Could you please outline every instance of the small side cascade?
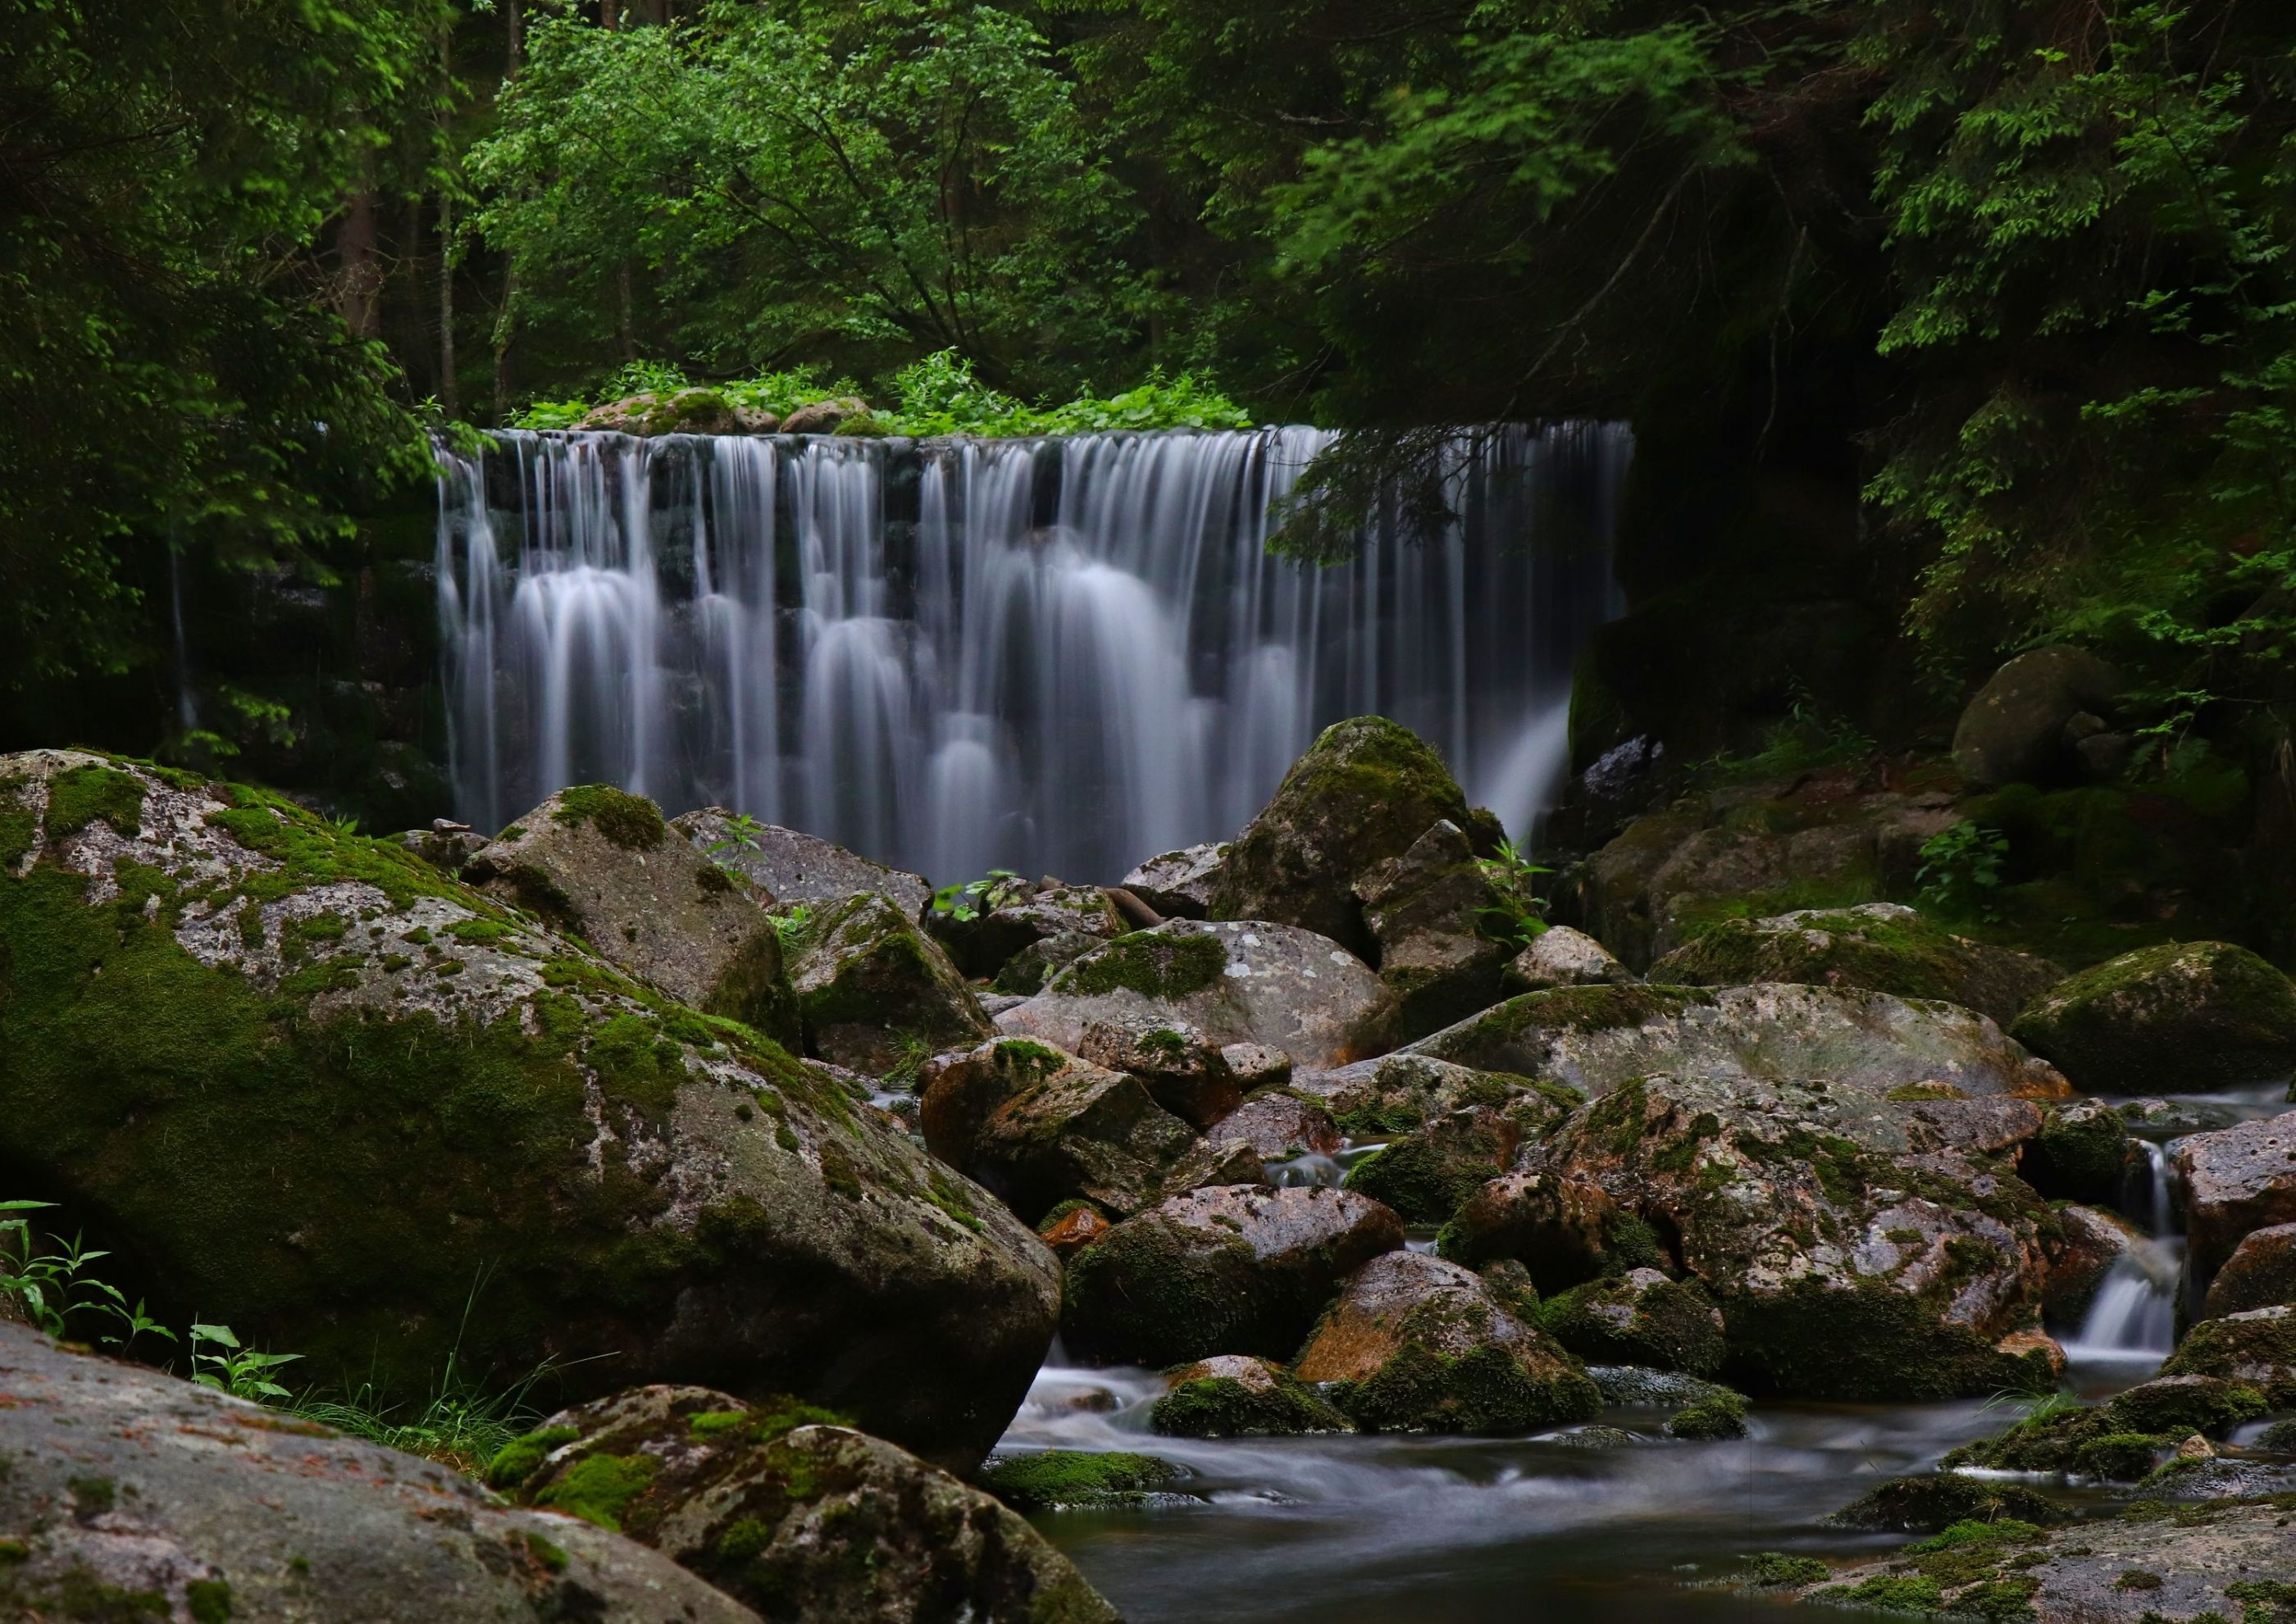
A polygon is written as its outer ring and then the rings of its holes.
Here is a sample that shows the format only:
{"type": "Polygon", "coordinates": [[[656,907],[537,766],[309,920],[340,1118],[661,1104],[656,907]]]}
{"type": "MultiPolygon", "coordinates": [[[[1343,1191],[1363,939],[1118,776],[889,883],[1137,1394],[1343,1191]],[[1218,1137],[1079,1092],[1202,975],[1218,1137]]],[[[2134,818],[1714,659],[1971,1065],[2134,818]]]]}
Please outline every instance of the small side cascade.
{"type": "Polygon", "coordinates": [[[2124,1212],[2146,1228],[2149,1237],[2128,1249],[2104,1277],[2079,1333],[2065,1344],[2068,1357],[2078,1363],[2157,1365],[2175,1349],[2177,1298],[2185,1245],[2178,1225],[2166,1147],[2157,1141],[2133,1139],[2142,1165],[2132,1166],[2121,1203],[2124,1212]]]}

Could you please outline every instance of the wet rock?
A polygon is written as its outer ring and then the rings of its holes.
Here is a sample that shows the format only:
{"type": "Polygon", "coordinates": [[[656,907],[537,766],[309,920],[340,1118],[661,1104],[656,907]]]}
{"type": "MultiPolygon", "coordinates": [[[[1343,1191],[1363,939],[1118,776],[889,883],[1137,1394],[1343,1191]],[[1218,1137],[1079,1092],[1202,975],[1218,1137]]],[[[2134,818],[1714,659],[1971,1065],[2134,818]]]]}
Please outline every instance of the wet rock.
{"type": "Polygon", "coordinates": [[[1185,1367],[1173,1374],[1173,1387],[1151,1408],[1151,1429],[1164,1435],[1194,1438],[1300,1435],[1353,1431],[1350,1421],[1316,1391],[1272,1361],[1243,1356],[1218,1356],[1185,1367]]]}
{"type": "Polygon", "coordinates": [[[1060,1204],[1039,1221],[1037,1231],[1040,1239],[1058,1256],[1065,1260],[1100,1238],[1112,1226],[1111,1220],[1088,1201],[1077,1200],[1060,1204]]]}
{"type": "Polygon", "coordinates": [[[1050,1451],[990,1458],[980,1473],[981,1484],[1013,1509],[1027,1512],[1090,1509],[1132,1509],[1189,1504],[1193,1498],[1173,1487],[1187,1478],[1185,1470],[1154,1457],[1128,1452],[1050,1451]]]}
{"type": "Polygon", "coordinates": [[[444,829],[410,829],[398,836],[400,842],[422,860],[449,874],[459,874],[470,858],[489,843],[487,836],[464,827],[444,829]]]}
{"type": "Polygon", "coordinates": [[[0,761],[0,801],[20,861],[1,881],[0,1160],[41,1169],[45,1191],[141,1262],[156,1315],[227,1323],[256,1345],[303,1351],[312,1369],[370,1371],[385,1395],[430,1383],[451,1351],[474,1380],[512,1382],[548,1359],[572,1400],[634,1381],[686,1381],[836,1405],[908,1449],[968,1467],[1003,1430],[1041,1360],[1057,1313],[1058,1274],[1044,1248],[981,1190],[941,1166],[830,1076],[732,1023],[709,1023],[594,954],[431,869],[395,842],[359,838],[264,793],[77,752],[29,752],[0,761]],[[484,1278],[485,1312],[465,1315],[472,1281],[484,1278]],[[233,1213],[230,1223],[186,1224],[194,1212],[233,1213]]]}
{"type": "Polygon", "coordinates": [[[2195,1134],[2174,1142],[2169,1158],[2185,1200],[2189,1270],[2196,1280],[2209,1281],[2246,1236],[2255,1230],[2296,1221],[2296,1111],[2210,1133],[2195,1134]]]}
{"type": "Polygon", "coordinates": [[[1538,1082],[1522,1076],[1486,1072],[1417,1054],[1398,1053],[1324,1071],[1303,1072],[1295,1078],[1294,1089],[1322,1100],[1343,1130],[1358,1138],[1409,1134],[1461,1110],[1482,1106],[1505,1111],[1521,1122],[1527,1136],[1544,1131],[1584,1101],[1581,1095],[1560,1084],[1538,1082]]]}
{"type": "Polygon", "coordinates": [[[1247,1139],[1226,1137],[1224,1127],[1197,1140],[1181,1155],[1163,1180],[1162,1188],[1166,1194],[1217,1186],[1262,1185],[1269,1183],[1266,1157],[1247,1139]]]}
{"type": "Polygon", "coordinates": [[[1484,934],[1482,910],[1491,905],[1491,890],[1466,835],[1449,820],[1438,820],[1402,854],[1377,864],[1355,882],[1355,892],[1378,949],[1379,975],[1396,997],[1396,1034],[1406,1040],[1430,1033],[1496,1001],[1511,948],[1484,934]]]}
{"type": "Polygon", "coordinates": [[[1594,1364],[1641,1366],[1708,1376],[1721,1367],[1725,1352],[1723,1318],[1702,1286],[1694,1282],[1678,1282],[1647,1266],[1574,1287],[1543,1304],[1539,1323],[1567,1351],[1594,1364]]]}
{"type": "Polygon", "coordinates": [[[1551,1107],[1542,1096],[1525,1093],[1530,1111],[1513,1114],[1495,1106],[1473,1106],[1437,1117],[1425,1127],[1400,1138],[1350,1167],[1345,1186],[1392,1207],[1407,1223],[1443,1224],[1488,1180],[1505,1171],[1532,1130],[1552,1120],[1551,1107]]]}
{"type": "Polygon", "coordinates": [[[1637,1408],[1685,1408],[1733,1392],[1729,1388],[1677,1371],[1663,1371],[1645,1367],[1587,1365],[1586,1369],[1606,1405],[1637,1408]]]}
{"type": "Polygon", "coordinates": [[[1229,847],[1225,844],[1203,844],[1161,854],[1147,861],[1124,877],[1120,885],[1167,918],[1209,918],[1212,893],[1229,847]]]}
{"type": "MultiPolygon", "coordinates": [[[[1101,888],[1049,881],[1037,885],[1011,881],[986,899],[993,905],[968,910],[970,918],[938,910],[927,914],[926,924],[964,974],[977,978],[996,977],[1018,954],[1054,943],[1062,944],[1052,954],[1037,954],[1038,965],[1056,969],[1085,951],[1067,951],[1070,940],[1107,941],[1125,934],[1130,927],[1101,888]]],[[[1005,990],[1033,992],[1037,988],[1013,985],[1005,990]]]]}
{"type": "Polygon", "coordinates": [[[2078,1100],[2047,1108],[2040,1130],[2025,1147],[2019,1164],[2020,1175],[2046,1197],[2107,1205],[2117,1200],[2137,1161],[2136,1149],[2118,1111],[2096,1100],[2078,1100]]]}
{"type": "Polygon", "coordinates": [[[1602,1402],[1596,1388],[1568,1355],[1498,1302],[1473,1272],[1426,1254],[1397,1251],[1374,1260],[1355,1275],[1311,1335],[1294,1369],[1300,1380],[1328,1384],[1332,1401],[1365,1430],[1513,1434],[1595,1416],[1602,1402]]]}
{"type": "Polygon", "coordinates": [[[2052,1322],[2067,1325],[2080,1324],[2093,1303],[2097,1291],[2120,1261],[2151,1244],[2145,1236],[2113,1212],[2069,1204],[2056,1210],[2054,1232],[2045,1234],[2046,1275],[2042,1287],[2042,1307],[2052,1322]]]}
{"type": "Polygon", "coordinates": [[[1684,1408],[1669,1419],[1666,1428],[1669,1436],[1685,1441],[1718,1441],[1748,1437],[1746,1420],[1748,1403],[1742,1394],[1728,1390],[1684,1408]]]}
{"type": "Polygon", "coordinates": [[[1165,1175],[1195,1142],[1190,1127],[1159,1106],[1140,1081],[1025,1040],[994,1040],[964,1054],[938,1057],[922,1073],[921,1125],[930,1151],[998,1196],[1024,1222],[1034,1223],[1063,1201],[1082,1198],[1121,1217],[1138,1212],[1158,1198],[1165,1175]]]}
{"type": "Polygon", "coordinates": [[[698,1008],[741,1020],[794,1048],[800,1034],[775,921],[744,884],[673,836],[652,802],[602,784],[556,792],[472,856],[463,869],[463,879],[512,906],[529,909],[555,928],[578,935],[611,962],[698,1008]]]}
{"type": "Polygon", "coordinates": [[[670,825],[710,860],[738,870],[782,908],[841,902],[857,893],[873,891],[911,921],[920,921],[933,895],[931,887],[922,877],[883,867],[835,845],[800,831],[741,820],[725,809],[711,806],[674,819],[670,825]]]}
{"type": "Polygon", "coordinates": [[[1548,1295],[1608,1274],[1643,1267],[1699,1281],[1725,1316],[1730,1367],[1762,1391],[1827,1398],[1938,1397],[2045,1384],[2054,1377],[2046,1340],[2005,1342],[2035,1324],[2045,1272],[2046,1204],[2006,1170],[2008,1154],[2038,1125],[2038,1109],[2016,1098],[1896,1100],[1821,1083],[1654,1077],[1627,1084],[1579,1110],[1464,1206],[1442,1236],[1445,1254],[1472,1264],[1503,1256],[1520,1257],[1548,1295]]]}
{"type": "Polygon", "coordinates": [[[1355,886],[1383,861],[1402,856],[1435,822],[1447,820],[1463,830],[1476,854],[1493,853],[1504,834],[1489,812],[1472,810],[1438,755],[1410,730],[1383,718],[1367,715],[1328,727],[1290,771],[1272,800],[1232,844],[1213,888],[1210,912],[1217,919],[1271,921],[1315,932],[1368,960],[1377,956],[1378,945],[1363,915],[1355,886]]]}
{"type": "Polygon", "coordinates": [[[28,1329],[0,1324],[0,1613],[12,1619],[357,1620],[406,1624],[492,1618],[577,1618],[611,1624],[752,1622],[758,1615],[651,1550],[590,1523],[513,1507],[454,1471],[150,1370],[69,1351],[28,1329]]]}
{"type": "Polygon", "coordinates": [[[916,1067],[933,1053],[991,1036],[993,1029],[964,979],[935,943],[877,892],[865,892],[816,907],[789,969],[808,1051],[828,1061],[879,1077],[916,1067]]]}
{"type": "Polygon", "coordinates": [[[2203,1317],[2217,1318],[2275,1305],[2296,1305],[2296,1222],[2257,1229],[2245,1236],[2207,1288],[2203,1317]]]}
{"type": "Polygon", "coordinates": [[[2054,1098],[2070,1093],[2065,1080],[1981,1016],[1956,1007],[1861,991],[1769,983],[1714,990],[1658,986],[1589,986],[1521,995],[1400,1050],[1488,1071],[1557,1080],[1593,1098],[1652,1073],[1724,1078],[1786,1077],[1820,1081],[1880,1096],[1907,1089],[2054,1098]]]}
{"type": "Polygon", "coordinates": [[[2276,1305],[2241,1311],[2204,1320],[2192,1327],[2162,1368],[2163,1376],[2205,1377],[2246,1384],[2261,1390],[2274,1408],[2296,1408],[2296,1308],[2276,1305]]]}
{"type": "Polygon", "coordinates": [[[2067,729],[2081,714],[2110,714],[2123,686],[2120,675],[2109,664],[2083,649],[2060,646],[2020,654],[1999,668],[1965,708],[1956,726],[1953,745],[1954,763],[1966,780],[1980,786],[2062,781],[2076,776],[2075,735],[2067,729]]]}
{"type": "Polygon", "coordinates": [[[1878,1530],[1934,1533],[1962,1522],[1991,1522],[2012,1519],[2038,1525],[2065,1521],[2070,1514],[2048,1498],[2022,1486],[1956,1472],[1891,1479],[1826,1520],[1839,1526],[1878,1530]]]}
{"type": "Polygon", "coordinates": [[[783,1399],[752,1405],[704,1388],[655,1385],[558,1414],[498,1458],[489,1480],[524,1501],[628,1534],[768,1618],[906,1621],[924,1617],[1116,1621],[1118,1614],[1027,1522],[977,1489],[822,1412],[783,1399]]]}
{"type": "Polygon", "coordinates": [[[1502,980],[1502,991],[1513,993],[1579,985],[1630,984],[1639,978],[1595,938],[1569,926],[1551,926],[1513,957],[1505,967],[1502,980]]]}
{"type": "Polygon", "coordinates": [[[995,975],[989,996],[1010,997],[1015,1004],[1037,994],[1054,975],[1110,938],[1101,935],[1078,932],[1065,932],[1037,940],[1007,959],[995,975]]]}
{"type": "Polygon", "coordinates": [[[1089,1022],[1083,1031],[1078,1051],[1083,1058],[1137,1078],[1162,1106],[1203,1130],[1220,1122],[1241,1106],[1245,1089],[1228,1061],[1223,1046],[1185,1021],[1165,1021],[1136,1016],[1126,1020],[1089,1022]]]}
{"type": "Polygon", "coordinates": [[[2192,1433],[2220,1434],[2263,1412],[2265,1398],[2254,1385],[2213,1377],[2181,1375],[2156,1379],[2127,1390],[2100,1407],[2041,1412],[1997,1436],[1957,1448],[1944,1457],[1945,1466],[2022,1472],[2064,1473],[2117,1481],[2138,1481],[2192,1433]]]}
{"type": "Polygon", "coordinates": [[[1264,1160],[1272,1162],[1294,1159],[1305,1155],[1333,1155],[1341,1148],[1344,1138],[1320,1102],[1282,1088],[1259,1091],[1218,1125],[1218,1138],[1243,1139],[1264,1160]]]}
{"type": "Polygon", "coordinates": [[[1288,926],[1250,922],[1202,923],[1181,920],[1119,938],[1067,967],[1037,997],[998,1017],[1001,1029],[1078,1053],[1094,1024],[1129,1029],[1192,1028],[1217,1045],[1250,1041],[1283,1051],[1300,1067],[1333,1067],[1384,1048],[1390,1015],[1387,992],[1369,967],[1332,942],[1288,926]]]}
{"type": "Polygon", "coordinates": [[[1725,919],[1652,965],[1649,980],[1658,983],[1719,986],[1784,982],[1863,990],[1961,1005],[2007,1025],[2032,998],[2064,979],[2064,972],[2043,959],[1957,937],[1906,906],[1879,902],[1844,909],[1797,911],[1762,919],[1725,919]]]}
{"type": "Polygon", "coordinates": [[[2296,1065],[2296,985],[2261,957],[2230,943],[2202,942],[2157,946],[2121,956],[2071,977],[2034,1001],[2012,1028],[2017,1040],[2057,1065],[2084,1090],[2108,1093],[2206,1092],[2222,1087],[2285,1079],[2296,1065]]]}
{"type": "Polygon", "coordinates": [[[1071,1352],[1088,1359],[1163,1367],[1226,1351],[1282,1359],[1294,1351],[1344,1278],[1373,1257],[1403,1247],[1403,1225],[1391,1211],[1364,1197],[1332,1189],[1228,1187],[1193,1190],[1120,1223],[1070,1263],[1062,1334],[1071,1352]]]}
{"type": "Polygon", "coordinates": [[[1279,1049],[1256,1042],[1236,1042],[1224,1045],[1221,1052],[1238,1084],[1248,1097],[1263,1089],[1283,1088],[1290,1083],[1293,1070],[1291,1057],[1279,1049]]]}

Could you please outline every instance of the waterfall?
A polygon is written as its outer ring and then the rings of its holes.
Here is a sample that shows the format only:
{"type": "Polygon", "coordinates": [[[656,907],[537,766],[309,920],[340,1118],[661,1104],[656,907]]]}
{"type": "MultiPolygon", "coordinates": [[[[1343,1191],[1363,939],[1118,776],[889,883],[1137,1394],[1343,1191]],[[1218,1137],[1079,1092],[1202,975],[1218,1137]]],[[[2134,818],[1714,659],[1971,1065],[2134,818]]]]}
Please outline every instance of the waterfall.
{"type": "Polygon", "coordinates": [[[2142,1167],[2132,1165],[2122,1197],[2123,1211],[2146,1228],[2148,1238],[2131,1245],[2105,1275],[2079,1333],[2064,1345],[2070,1359],[2098,1363],[2161,1362],[2175,1349],[2176,1303],[2185,1242],[2177,1231],[2167,1149],[2151,1139],[2135,1139],[2142,1167]]]}
{"type": "Polygon", "coordinates": [[[677,811],[713,803],[825,836],[871,857],[953,881],[997,867],[1105,882],[1158,852],[1234,835],[1324,724],[1373,711],[1410,725],[1442,751],[1470,793],[1522,836],[1561,785],[1570,669],[1586,634],[1613,609],[1607,542],[1632,437],[1617,426],[1570,425],[1462,434],[1443,469],[1454,518],[1431,536],[1374,524],[1352,562],[1320,569],[1267,555],[1272,512],[1329,435],[1308,428],[929,441],[504,432],[473,457],[440,448],[438,589],[459,816],[494,829],[567,782],[612,780],[677,811]]]}

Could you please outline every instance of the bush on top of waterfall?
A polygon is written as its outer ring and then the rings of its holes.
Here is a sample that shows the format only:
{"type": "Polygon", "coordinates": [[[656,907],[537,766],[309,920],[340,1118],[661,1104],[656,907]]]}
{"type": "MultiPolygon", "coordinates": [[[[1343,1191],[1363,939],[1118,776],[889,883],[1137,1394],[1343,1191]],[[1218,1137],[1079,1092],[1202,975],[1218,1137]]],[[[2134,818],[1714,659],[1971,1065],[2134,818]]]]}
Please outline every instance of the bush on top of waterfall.
{"type": "MultiPolygon", "coordinates": [[[[1135,388],[1104,397],[1086,394],[1058,405],[1029,405],[978,379],[958,351],[947,350],[924,357],[894,374],[890,382],[898,407],[841,412],[829,430],[849,436],[1020,437],[1128,430],[1250,428],[1255,420],[1205,375],[1186,371],[1168,377],[1158,367],[1135,388]]],[[[642,362],[627,364],[601,386],[594,400],[535,401],[511,418],[511,427],[529,429],[567,429],[579,427],[609,405],[644,397],[666,402],[677,396],[720,406],[748,425],[770,417],[773,428],[783,428],[802,409],[858,399],[863,392],[849,378],[829,379],[818,367],[803,365],[738,379],[697,383],[676,363],[642,362]]],[[[656,433],[690,425],[694,411],[668,412],[656,433]]]]}

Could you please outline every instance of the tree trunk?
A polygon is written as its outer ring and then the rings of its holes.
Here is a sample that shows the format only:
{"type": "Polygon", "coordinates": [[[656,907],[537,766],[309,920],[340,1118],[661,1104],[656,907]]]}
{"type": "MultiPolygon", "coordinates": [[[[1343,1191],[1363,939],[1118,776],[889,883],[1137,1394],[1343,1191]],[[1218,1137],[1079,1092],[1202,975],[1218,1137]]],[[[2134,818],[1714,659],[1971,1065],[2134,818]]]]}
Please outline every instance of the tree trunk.
{"type": "Polygon", "coordinates": [[[505,426],[509,413],[510,356],[516,327],[517,273],[514,260],[505,264],[502,306],[495,327],[492,385],[494,421],[496,428],[505,426]]]}
{"type": "Polygon", "coordinates": [[[454,224],[454,200],[451,192],[442,191],[439,204],[439,375],[438,394],[443,416],[451,422],[461,416],[456,373],[453,240],[454,224]]]}
{"type": "Polygon", "coordinates": [[[618,29],[620,20],[620,7],[618,0],[601,0],[601,21],[603,28],[610,31],[618,29]]]}
{"type": "Polygon", "coordinates": [[[344,320],[355,338],[374,339],[381,336],[380,297],[381,278],[376,194],[370,181],[363,179],[348,200],[348,208],[337,239],[340,273],[338,304],[344,320]]]}
{"type": "Polygon", "coordinates": [[[522,28],[520,0],[504,0],[506,52],[504,77],[505,80],[515,77],[520,68],[522,48],[522,28]]]}

